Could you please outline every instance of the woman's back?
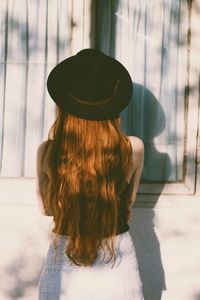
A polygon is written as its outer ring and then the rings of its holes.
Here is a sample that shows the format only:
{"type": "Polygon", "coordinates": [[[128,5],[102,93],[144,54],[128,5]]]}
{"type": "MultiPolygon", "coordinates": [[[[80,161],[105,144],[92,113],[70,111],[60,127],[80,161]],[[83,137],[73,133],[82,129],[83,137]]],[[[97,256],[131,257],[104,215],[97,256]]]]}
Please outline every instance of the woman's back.
{"type": "MultiPolygon", "coordinates": [[[[132,159],[129,171],[127,174],[125,187],[120,197],[120,206],[122,211],[123,217],[123,222],[127,223],[130,217],[129,215],[130,211],[124,212],[127,207],[127,201],[131,202],[130,203],[130,209],[134,202],[135,202],[137,189],[138,188],[139,178],[143,166],[143,162],[144,148],[143,143],[138,137],[132,136],[128,136],[131,143],[132,151],[132,159]],[[137,176],[134,176],[135,172],[139,169],[137,176]]],[[[49,155],[52,146],[50,141],[45,141],[38,147],[38,155],[37,160],[38,168],[40,175],[39,174],[40,180],[40,186],[45,185],[48,177],[50,176],[48,167],[49,155]]],[[[38,195],[39,207],[42,214],[47,215],[52,215],[52,212],[45,212],[44,208],[44,204],[39,190],[39,185],[38,187],[38,195]]],[[[120,232],[119,233],[123,232],[123,230],[120,232]]]]}
{"type": "Polygon", "coordinates": [[[58,104],[58,96],[63,102],[66,95],[66,87],[63,83],[67,76],[64,72],[70,67],[70,76],[83,76],[84,85],[78,81],[72,81],[65,102],[59,103],[57,110],[57,117],[49,133],[48,141],[42,143],[38,149],[37,158],[37,186],[39,205],[42,214],[53,216],[54,226],[52,233],[52,239],[39,283],[39,299],[67,299],[71,300],[108,299],[143,299],[142,289],[133,242],[130,235],[128,222],[131,217],[131,208],[135,200],[143,164],[144,147],[142,141],[136,137],[127,137],[120,127],[120,118],[119,113],[128,102],[132,91],[130,78],[124,67],[116,61],[95,50],[89,51],[80,51],[77,57],[70,58],[54,68],[48,79],[48,89],[53,99],[58,104]],[[98,90],[99,78],[104,75],[105,70],[115,72],[106,79],[102,77],[104,90],[98,90]],[[80,68],[81,64],[89,66],[83,74],[73,73],[72,62],[74,67],[80,68]],[[110,105],[113,100],[118,104],[114,107],[110,105]],[[86,92],[86,80],[90,87],[86,92]],[[81,286],[81,290],[77,290],[76,286],[81,286]],[[124,95],[123,103],[120,94],[124,95]],[[92,77],[87,75],[92,71],[92,77]],[[114,280],[116,285],[111,286],[114,280]],[[92,104],[95,98],[96,103],[92,104]],[[98,101],[96,97],[101,97],[98,101]],[[108,92],[109,96],[105,97],[108,92]]]}

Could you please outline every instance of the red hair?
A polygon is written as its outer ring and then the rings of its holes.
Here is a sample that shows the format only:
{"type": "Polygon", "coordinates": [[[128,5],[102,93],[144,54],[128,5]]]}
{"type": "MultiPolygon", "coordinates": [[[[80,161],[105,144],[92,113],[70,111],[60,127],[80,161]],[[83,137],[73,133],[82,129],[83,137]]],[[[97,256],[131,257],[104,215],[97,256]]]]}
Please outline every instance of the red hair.
{"type": "Polygon", "coordinates": [[[105,246],[109,251],[111,259],[116,257],[114,249],[113,237],[117,234],[117,224],[119,212],[119,207],[120,195],[124,188],[131,164],[132,156],[132,147],[129,139],[122,130],[120,126],[120,117],[101,121],[93,120],[87,120],[76,117],[64,111],[57,107],[57,117],[50,130],[48,140],[47,146],[49,146],[48,167],[49,180],[45,189],[45,197],[44,201],[46,211],[51,210],[54,217],[54,227],[53,232],[69,236],[69,241],[66,250],[66,254],[74,264],[87,266],[92,265],[97,256],[97,252],[100,246],[104,251],[105,246]],[[106,237],[108,237],[103,247],[102,240],[106,237]]]}

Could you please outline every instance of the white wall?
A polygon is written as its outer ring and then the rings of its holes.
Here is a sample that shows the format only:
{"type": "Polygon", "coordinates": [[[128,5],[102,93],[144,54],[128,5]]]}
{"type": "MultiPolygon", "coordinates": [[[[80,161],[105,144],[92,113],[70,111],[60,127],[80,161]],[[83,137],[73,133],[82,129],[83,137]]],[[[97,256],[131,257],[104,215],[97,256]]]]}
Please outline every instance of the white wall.
{"type": "MultiPolygon", "coordinates": [[[[134,242],[138,259],[139,267],[145,295],[145,300],[195,300],[200,299],[200,200],[194,197],[163,196],[159,198],[155,207],[147,201],[153,200],[145,196],[147,203],[141,203],[139,197],[133,209],[133,216],[130,229],[134,242]]],[[[37,286],[38,280],[48,246],[48,232],[51,222],[51,217],[45,217],[40,214],[36,204],[34,189],[34,181],[26,181],[26,188],[22,194],[22,186],[13,184],[13,189],[7,190],[4,182],[5,189],[0,188],[0,247],[1,251],[0,262],[0,299],[5,300],[18,299],[23,300],[30,300],[37,299],[37,286]]]]}

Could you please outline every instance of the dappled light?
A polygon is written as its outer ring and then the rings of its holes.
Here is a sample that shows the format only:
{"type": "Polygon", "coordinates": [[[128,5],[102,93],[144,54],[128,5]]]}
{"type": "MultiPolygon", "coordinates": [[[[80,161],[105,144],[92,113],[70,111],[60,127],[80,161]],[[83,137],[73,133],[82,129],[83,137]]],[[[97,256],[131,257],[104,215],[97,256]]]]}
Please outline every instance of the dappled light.
{"type": "Polygon", "coordinates": [[[19,247],[9,260],[10,261],[5,261],[1,272],[3,272],[4,276],[3,280],[1,280],[1,299],[7,300],[10,299],[20,300],[24,299],[36,299],[36,291],[38,283],[38,279],[41,272],[43,261],[43,256],[39,254],[38,248],[38,244],[34,238],[35,237],[26,236],[19,246],[19,247]]]}
{"type": "Polygon", "coordinates": [[[123,129],[128,136],[136,135],[144,141],[145,149],[145,161],[138,198],[133,207],[133,218],[130,225],[130,229],[135,245],[145,300],[200,300],[199,282],[200,274],[199,254],[200,250],[199,235],[200,224],[199,203],[191,197],[196,191],[200,191],[199,166],[196,159],[197,149],[199,90],[199,61],[200,45],[198,41],[200,4],[196,1],[189,0],[165,1],[93,0],[76,1],[41,1],[1,0],[0,5],[0,30],[1,34],[0,55],[0,190],[0,225],[1,260],[0,300],[36,300],[38,282],[45,256],[45,251],[48,244],[47,234],[50,220],[36,212],[36,193],[34,188],[36,169],[36,153],[38,145],[47,138],[47,133],[55,117],[55,107],[46,90],[46,81],[49,71],[59,62],[85,47],[91,46],[101,50],[122,62],[131,74],[133,83],[133,96],[130,103],[120,116],[123,129]],[[164,196],[161,204],[160,195],[164,196]]]}

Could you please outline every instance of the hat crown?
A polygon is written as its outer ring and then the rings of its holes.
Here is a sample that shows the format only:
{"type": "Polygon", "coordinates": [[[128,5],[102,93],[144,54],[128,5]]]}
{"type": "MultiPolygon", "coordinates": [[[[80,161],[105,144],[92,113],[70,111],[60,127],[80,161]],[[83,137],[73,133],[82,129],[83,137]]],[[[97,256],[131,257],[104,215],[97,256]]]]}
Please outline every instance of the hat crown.
{"type": "Polygon", "coordinates": [[[110,59],[107,59],[107,56],[98,50],[92,49],[84,49],[77,53],[75,57],[76,61],[76,67],[72,75],[72,81],[71,88],[70,92],[79,97],[83,99],[94,101],[100,100],[106,97],[111,94],[113,89],[117,82],[117,78],[115,78],[115,74],[113,72],[109,72],[109,67],[110,59]]]}

